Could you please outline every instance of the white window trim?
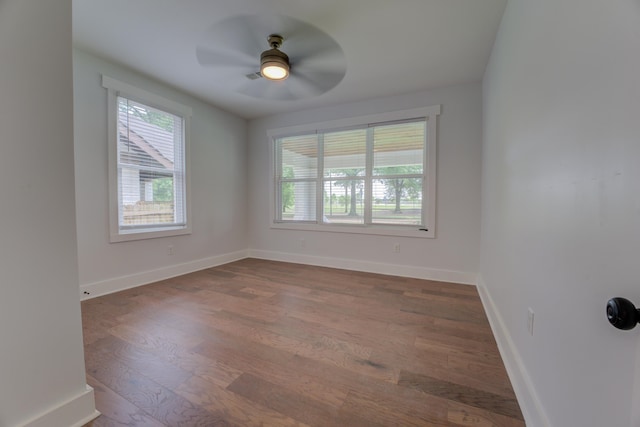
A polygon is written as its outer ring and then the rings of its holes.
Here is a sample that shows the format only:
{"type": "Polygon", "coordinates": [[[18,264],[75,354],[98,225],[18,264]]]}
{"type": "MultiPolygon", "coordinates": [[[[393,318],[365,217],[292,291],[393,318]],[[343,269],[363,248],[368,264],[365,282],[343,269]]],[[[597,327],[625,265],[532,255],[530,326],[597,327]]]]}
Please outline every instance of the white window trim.
{"type": "Polygon", "coordinates": [[[271,181],[270,190],[270,228],[276,229],[349,233],[424,238],[436,238],[436,221],[437,135],[437,117],[441,112],[441,104],[433,106],[368,115],[267,130],[267,136],[269,140],[271,181]],[[280,207],[276,206],[275,153],[275,140],[282,137],[328,131],[372,124],[423,118],[427,121],[426,149],[425,154],[426,158],[425,165],[427,169],[425,176],[426,180],[424,198],[426,202],[426,208],[424,214],[424,224],[419,227],[375,224],[354,226],[341,224],[276,222],[276,211],[280,207]]]}
{"type": "Polygon", "coordinates": [[[109,204],[109,223],[110,239],[111,243],[192,234],[192,222],[190,202],[190,125],[192,113],[191,108],[107,76],[102,75],[102,86],[107,89],[107,104],[108,112],[107,119],[109,204]],[[184,118],[185,203],[186,217],[186,224],[182,226],[150,228],[126,230],[120,230],[118,222],[118,196],[117,173],[117,144],[118,140],[117,127],[117,96],[122,96],[171,113],[184,118]]]}

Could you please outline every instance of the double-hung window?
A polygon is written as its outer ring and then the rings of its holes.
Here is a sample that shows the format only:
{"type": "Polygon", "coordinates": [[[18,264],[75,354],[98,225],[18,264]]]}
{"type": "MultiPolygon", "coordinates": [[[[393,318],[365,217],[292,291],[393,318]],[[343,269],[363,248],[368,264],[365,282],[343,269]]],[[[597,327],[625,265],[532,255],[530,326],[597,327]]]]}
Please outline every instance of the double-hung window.
{"type": "Polygon", "coordinates": [[[103,86],[108,89],[108,97],[110,200],[110,229],[111,241],[134,240],[190,233],[187,197],[188,187],[188,125],[191,112],[189,108],[107,77],[103,75],[103,86]]]}
{"type": "Polygon", "coordinates": [[[437,116],[440,112],[440,105],[424,108],[383,114],[268,131],[273,144],[274,162],[274,228],[283,228],[425,237],[435,237],[435,213],[437,116]]]}

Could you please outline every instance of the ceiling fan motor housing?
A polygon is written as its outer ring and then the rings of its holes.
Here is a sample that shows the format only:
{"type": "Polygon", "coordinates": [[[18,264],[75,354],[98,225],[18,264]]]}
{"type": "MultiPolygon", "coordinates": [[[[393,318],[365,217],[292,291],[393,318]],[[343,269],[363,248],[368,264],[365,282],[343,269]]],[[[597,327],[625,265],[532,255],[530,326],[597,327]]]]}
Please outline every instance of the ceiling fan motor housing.
{"type": "Polygon", "coordinates": [[[269,46],[273,47],[269,50],[262,52],[261,57],[261,74],[268,79],[273,80],[283,80],[287,78],[289,74],[290,66],[289,59],[287,55],[278,49],[282,45],[283,39],[281,35],[273,34],[268,37],[269,46]]]}
{"type": "Polygon", "coordinates": [[[289,59],[287,55],[283,52],[277,49],[272,49],[262,52],[261,57],[261,66],[268,62],[276,62],[280,63],[284,62],[289,66],[289,59]]]}

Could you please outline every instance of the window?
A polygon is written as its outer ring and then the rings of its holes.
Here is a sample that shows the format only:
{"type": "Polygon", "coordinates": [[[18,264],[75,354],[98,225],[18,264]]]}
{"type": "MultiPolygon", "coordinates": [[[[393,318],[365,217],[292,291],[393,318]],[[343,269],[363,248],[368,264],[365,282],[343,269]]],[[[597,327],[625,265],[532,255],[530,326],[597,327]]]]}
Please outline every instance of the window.
{"type": "Polygon", "coordinates": [[[269,131],[273,144],[274,162],[274,228],[284,228],[427,237],[435,237],[436,117],[440,112],[440,106],[424,108],[305,126],[269,131]]]}
{"type": "Polygon", "coordinates": [[[103,86],[108,89],[109,127],[110,219],[111,242],[186,234],[190,232],[187,201],[188,187],[187,160],[188,138],[188,125],[191,112],[189,108],[103,76],[103,86]]]}

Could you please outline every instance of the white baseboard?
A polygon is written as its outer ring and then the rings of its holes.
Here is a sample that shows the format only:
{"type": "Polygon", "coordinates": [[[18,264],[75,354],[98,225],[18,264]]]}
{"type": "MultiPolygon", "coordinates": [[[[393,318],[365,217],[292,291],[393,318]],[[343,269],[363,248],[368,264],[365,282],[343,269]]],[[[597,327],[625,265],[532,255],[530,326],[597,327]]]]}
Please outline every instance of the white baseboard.
{"type": "Polygon", "coordinates": [[[551,427],[550,423],[533,385],[531,378],[504,322],[480,274],[477,280],[477,288],[504,363],[526,423],[530,427],[551,427]]]}
{"type": "Polygon", "coordinates": [[[124,290],[189,273],[243,259],[249,257],[343,269],[439,281],[475,285],[477,277],[475,273],[453,271],[401,265],[380,263],[349,259],[304,255],[272,251],[254,250],[244,250],[235,252],[165,267],[158,269],[87,284],[80,285],[80,299],[84,300],[124,290]]]}
{"type": "Polygon", "coordinates": [[[477,275],[474,273],[444,270],[402,265],[372,262],[359,260],[318,256],[250,249],[248,253],[248,257],[270,260],[312,265],[326,267],[406,277],[446,282],[476,285],[477,275]]]}
{"type": "Polygon", "coordinates": [[[248,252],[245,250],[235,252],[188,262],[169,266],[158,269],[115,278],[93,283],[85,284],[80,286],[80,296],[81,300],[92,298],[128,289],[166,279],[213,267],[246,258],[248,252]]]}
{"type": "Polygon", "coordinates": [[[87,384],[85,391],[76,396],[29,421],[22,425],[26,427],[81,427],[101,414],[95,409],[94,390],[87,384]]]}

